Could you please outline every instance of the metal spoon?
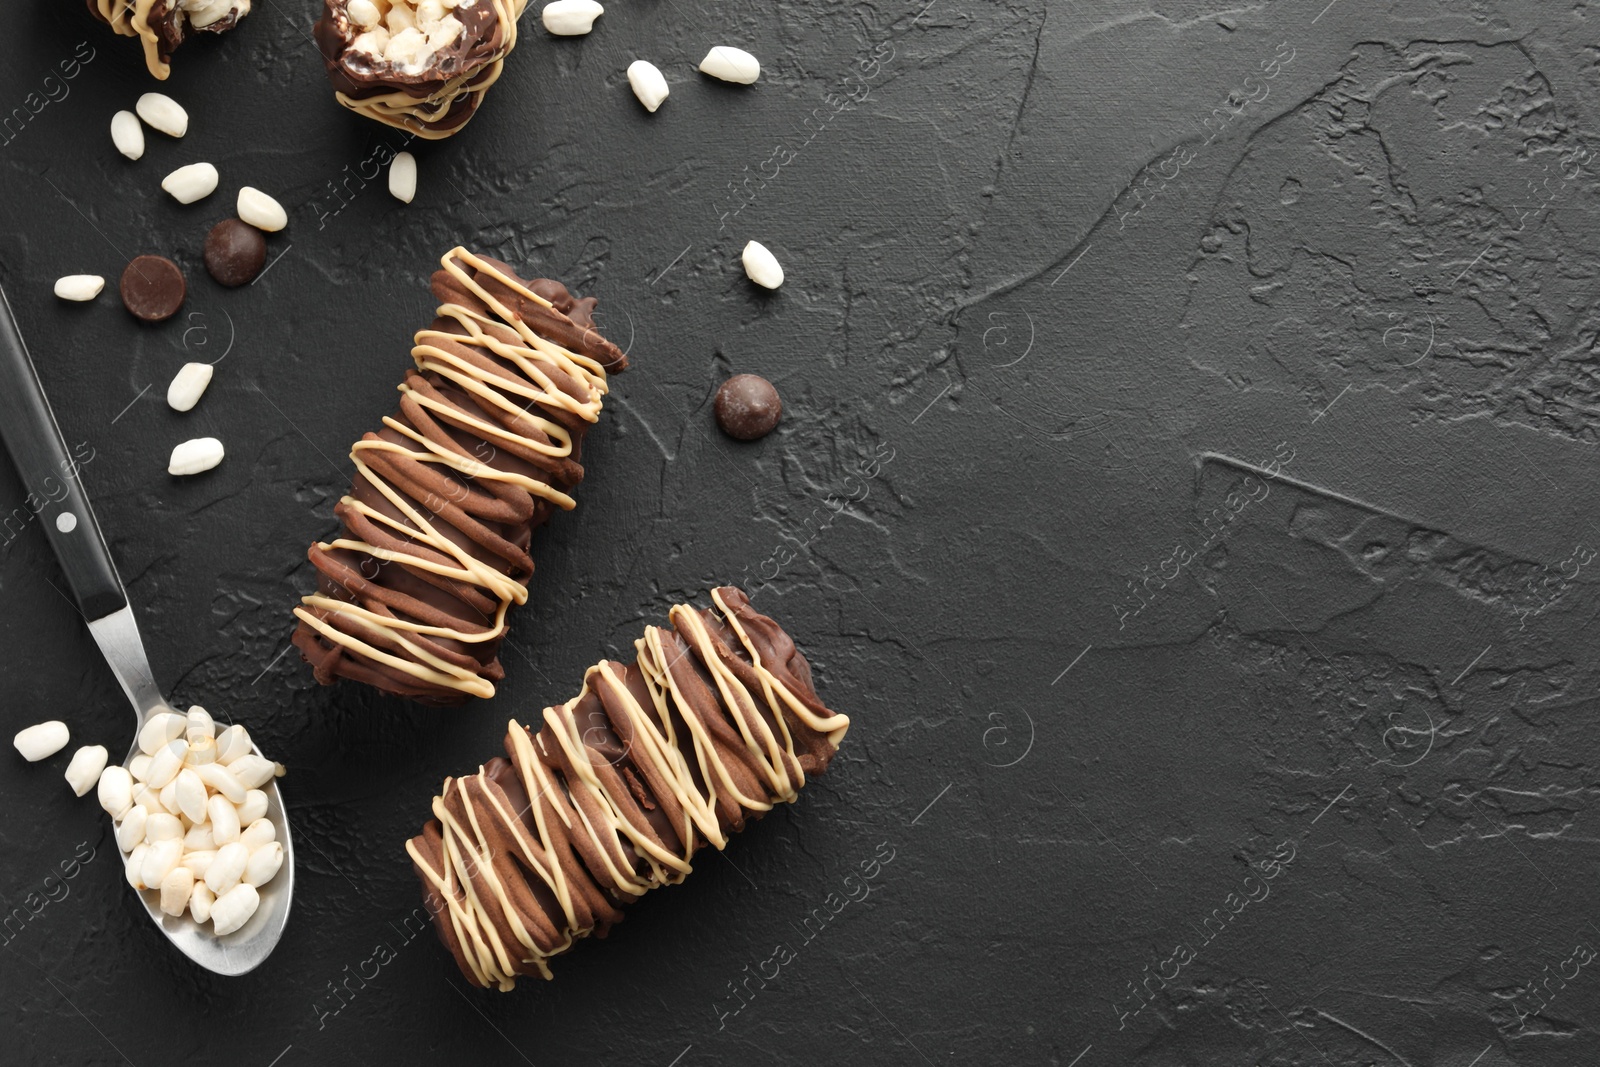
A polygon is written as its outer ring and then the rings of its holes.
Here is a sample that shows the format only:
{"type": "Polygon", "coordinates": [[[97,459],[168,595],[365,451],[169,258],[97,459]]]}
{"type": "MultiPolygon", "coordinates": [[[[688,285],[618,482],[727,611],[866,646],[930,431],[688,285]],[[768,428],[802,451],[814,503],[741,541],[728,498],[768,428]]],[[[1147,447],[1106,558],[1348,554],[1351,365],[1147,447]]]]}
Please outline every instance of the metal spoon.
{"type": "MultiPolygon", "coordinates": [[[[71,458],[26,349],[8,301],[0,289],[0,434],[29,493],[27,507],[38,516],[90,631],[135,710],[138,721],[134,736],[152,715],[172,710],[155,684],[130,603],[77,474],[78,461],[71,458]]],[[[152,919],[180,951],[204,968],[222,975],[242,975],[262,963],[280,940],[290,910],[294,873],[293,848],[281,792],[274,780],[261,787],[268,794],[268,814],[286,855],[278,875],[259,889],[260,907],[241,929],[218,938],[187,914],[175,918],[160,911],[158,891],[146,890],[139,894],[152,919]]],[[[135,741],[123,766],[141,753],[135,741]]]]}

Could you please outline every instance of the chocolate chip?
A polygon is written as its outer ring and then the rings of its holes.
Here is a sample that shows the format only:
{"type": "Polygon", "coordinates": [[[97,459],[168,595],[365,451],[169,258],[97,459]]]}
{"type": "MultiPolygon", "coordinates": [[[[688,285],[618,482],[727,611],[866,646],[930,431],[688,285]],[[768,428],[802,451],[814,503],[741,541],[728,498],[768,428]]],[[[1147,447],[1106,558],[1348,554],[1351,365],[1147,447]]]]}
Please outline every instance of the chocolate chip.
{"type": "Polygon", "coordinates": [[[207,236],[204,247],[204,260],[207,270],[216,281],[225,286],[236,287],[248,283],[260,273],[266,258],[266,240],[260,231],[238,219],[226,219],[215,225],[207,236]]]}
{"type": "Polygon", "coordinates": [[[742,440],[754,440],[765,436],[775,428],[781,416],[782,406],[779,394],[771,383],[760,376],[749,374],[739,374],[727,380],[719,389],[714,400],[714,414],[721,429],[730,436],[742,440]]]}
{"type": "Polygon", "coordinates": [[[186,294],[185,278],[178,266],[170,260],[160,256],[142,255],[132,260],[122,274],[119,285],[121,298],[126,308],[137,318],[146,322],[161,322],[173,316],[183,304],[186,294]]]}

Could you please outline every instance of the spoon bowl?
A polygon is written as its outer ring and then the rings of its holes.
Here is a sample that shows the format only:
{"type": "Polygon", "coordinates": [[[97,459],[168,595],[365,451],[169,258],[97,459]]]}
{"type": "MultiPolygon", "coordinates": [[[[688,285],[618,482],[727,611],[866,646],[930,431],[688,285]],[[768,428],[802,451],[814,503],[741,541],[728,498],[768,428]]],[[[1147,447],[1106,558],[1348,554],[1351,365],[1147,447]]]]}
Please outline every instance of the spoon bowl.
{"type": "MultiPolygon", "coordinates": [[[[276,877],[258,888],[260,903],[256,911],[240,930],[218,937],[187,913],[174,917],[160,910],[158,889],[135,890],[151,918],[178,950],[205,969],[221,975],[238,976],[249,972],[264,962],[279,940],[288,918],[292,898],[294,873],[292,840],[280,790],[275,779],[260,787],[269,800],[265,817],[272,822],[284,851],[283,863],[276,877]]],[[[122,764],[126,769],[141,751],[135,742],[122,764]]],[[[172,710],[163,705],[151,713],[172,710]]],[[[251,748],[258,756],[263,754],[257,745],[251,748]]]]}

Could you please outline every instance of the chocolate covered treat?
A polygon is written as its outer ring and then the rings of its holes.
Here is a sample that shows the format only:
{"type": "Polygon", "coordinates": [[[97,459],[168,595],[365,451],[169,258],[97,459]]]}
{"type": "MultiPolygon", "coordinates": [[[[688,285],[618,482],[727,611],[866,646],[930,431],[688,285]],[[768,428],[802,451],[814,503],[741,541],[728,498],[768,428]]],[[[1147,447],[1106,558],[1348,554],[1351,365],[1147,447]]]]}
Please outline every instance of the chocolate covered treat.
{"type": "Polygon", "coordinates": [[[196,32],[220,33],[232,28],[251,11],[251,0],[86,0],[89,12],[120,35],[138,37],[143,47],[147,68],[156,79],[166,80],[170,73],[170,57],[177,47],[196,32]]]}
{"type": "Polygon", "coordinates": [[[315,37],[340,104],[368,117],[428,139],[442,139],[458,131],[472,117],[489,87],[498,79],[504,61],[517,43],[517,24],[527,0],[324,0],[324,13],[315,26],[315,37]]]}
{"type": "Polygon", "coordinates": [[[594,298],[575,299],[559,282],[522,280],[509,266],[458,247],[444,256],[430,286],[441,303],[432,326],[417,333],[412,353],[416,366],[401,383],[399,412],[352,447],[356,473],[351,490],[333,510],[343,525],[340,538],[311,546],[309,557],[319,573],[318,592],[304,598],[293,640],[324,685],[344,677],[431,705],[459,704],[470,696],[491,696],[504,672],[498,658],[509,606],[525,602],[533,564],[528,552],[532,533],[555,510],[575,507],[570,491],[584,478],[580,446],[607,393],[607,372],[626,369],[627,357],[593,328],[594,298]]]}
{"type": "Polygon", "coordinates": [[[510,721],[504,758],[494,757],[474,775],[447,779],[431,807],[435,817],[407,845],[437,932],[469,982],[510,991],[519,975],[552,976],[547,961],[588,935],[602,936],[623,917],[621,908],[655,887],[684,880],[695,852],[707,842],[721,851],[732,834],[779,803],[794,801],[808,776],[824,773],[850,723],[825,706],[815,692],[808,663],[779,624],[753,610],[741,590],[724,586],[711,592],[716,611],[679,604],[669,610],[670,628],[647,626],[633,665],[608,660],[588,669],[580,694],[562,706],[546,708],[538,731],[510,721]]]}

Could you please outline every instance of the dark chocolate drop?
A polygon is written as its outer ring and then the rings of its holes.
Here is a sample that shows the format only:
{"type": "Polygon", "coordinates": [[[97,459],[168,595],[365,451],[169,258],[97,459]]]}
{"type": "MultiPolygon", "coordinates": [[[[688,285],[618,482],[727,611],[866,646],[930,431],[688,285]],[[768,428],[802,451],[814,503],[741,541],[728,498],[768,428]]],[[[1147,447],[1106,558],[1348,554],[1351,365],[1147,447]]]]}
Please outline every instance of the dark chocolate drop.
{"type": "Polygon", "coordinates": [[[153,323],[164,321],[176,313],[183,304],[186,294],[186,283],[182,272],[174,262],[163,257],[151,255],[142,255],[132,260],[122,274],[119,285],[121,298],[127,310],[140,320],[153,323]]]}
{"type": "Polygon", "coordinates": [[[781,418],[782,404],[778,392],[770,382],[759,376],[751,374],[739,374],[729,379],[719,388],[714,401],[714,413],[719,426],[725,433],[739,440],[754,440],[765,436],[775,428],[781,418]]]}
{"type": "Polygon", "coordinates": [[[237,287],[252,281],[260,272],[265,262],[267,248],[265,238],[261,231],[237,219],[225,219],[214,226],[207,236],[204,247],[204,260],[207,270],[216,281],[225,286],[237,287]]]}

